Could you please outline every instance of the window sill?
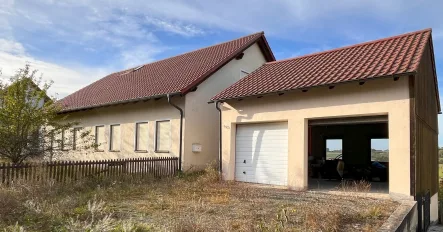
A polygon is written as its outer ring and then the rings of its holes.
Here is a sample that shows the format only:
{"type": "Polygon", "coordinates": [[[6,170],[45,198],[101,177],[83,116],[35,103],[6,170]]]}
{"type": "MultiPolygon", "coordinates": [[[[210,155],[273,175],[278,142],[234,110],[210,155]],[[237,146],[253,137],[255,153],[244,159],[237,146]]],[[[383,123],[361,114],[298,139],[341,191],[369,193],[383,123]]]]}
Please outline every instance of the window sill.
{"type": "Polygon", "coordinates": [[[171,153],[168,151],[155,151],[155,153],[171,153]]]}
{"type": "Polygon", "coordinates": [[[120,150],[109,150],[109,152],[120,152],[120,150]]]}
{"type": "Polygon", "coordinates": [[[104,150],[95,150],[95,152],[104,152],[104,150]]]}
{"type": "Polygon", "coordinates": [[[136,150],[133,152],[138,153],[148,153],[148,151],[146,150],[136,150]]]}

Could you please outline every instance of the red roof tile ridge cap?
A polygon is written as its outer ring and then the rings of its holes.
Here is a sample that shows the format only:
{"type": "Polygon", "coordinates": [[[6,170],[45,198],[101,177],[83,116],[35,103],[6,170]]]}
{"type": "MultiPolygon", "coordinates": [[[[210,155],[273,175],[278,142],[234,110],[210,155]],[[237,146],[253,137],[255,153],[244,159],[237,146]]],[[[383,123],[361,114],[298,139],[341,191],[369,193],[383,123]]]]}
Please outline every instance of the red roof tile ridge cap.
{"type": "Polygon", "coordinates": [[[420,33],[427,32],[432,32],[432,28],[427,28],[422,30],[410,32],[394,36],[378,39],[360,43],[337,48],[329,50],[318,52],[313,53],[295,57],[288,58],[280,60],[273,61],[265,63],[265,65],[270,64],[288,61],[294,60],[298,59],[317,55],[324,54],[341,50],[350,49],[348,48],[353,48],[365,45],[372,44],[402,37],[420,33]]]}
{"type": "Polygon", "coordinates": [[[195,52],[205,49],[221,45],[227,43],[228,43],[245,38],[247,37],[260,35],[260,36],[264,35],[264,31],[260,31],[252,34],[247,35],[234,39],[227,41],[222,42],[212,45],[206,47],[200,48],[190,51],[175,55],[165,58],[147,63],[137,65],[133,67],[123,70],[119,71],[109,74],[110,75],[121,73],[129,71],[138,67],[152,64],[163,61],[167,60],[184,55],[195,52]]]}

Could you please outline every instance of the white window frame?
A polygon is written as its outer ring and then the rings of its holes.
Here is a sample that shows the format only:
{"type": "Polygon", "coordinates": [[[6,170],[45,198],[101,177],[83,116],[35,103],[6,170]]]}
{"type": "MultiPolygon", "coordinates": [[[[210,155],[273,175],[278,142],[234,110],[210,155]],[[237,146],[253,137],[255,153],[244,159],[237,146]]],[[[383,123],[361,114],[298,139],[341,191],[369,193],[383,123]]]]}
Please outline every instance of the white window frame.
{"type": "MultiPolygon", "coordinates": [[[[109,142],[108,151],[113,152],[119,152],[121,151],[122,141],[122,128],[120,123],[113,123],[109,125],[109,140],[108,138],[109,142]],[[113,150],[112,147],[112,136],[113,138],[112,130],[112,126],[120,126],[120,150],[113,150]]],[[[105,133],[106,135],[106,131],[105,129],[105,133]]]]}
{"type": "Polygon", "coordinates": [[[136,152],[143,153],[147,153],[149,150],[149,131],[150,122],[148,121],[138,121],[133,125],[135,126],[134,135],[134,151],[136,152]],[[138,146],[137,139],[138,124],[145,124],[143,123],[147,123],[148,127],[147,141],[148,141],[147,147],[148,149],[144,150],[138,150],[137,144],[138,146]]]}
{"type": "Polygon", "coordinates": [[[82,127],[74,127],[72,133],[73,133],[72,136],[72,150],[77,150],[77,142],[78,138],[76,136],[76,130],[79,131],[80,131],[84,128],[82,127]]]}
{"type": "Polygon", "coordinates": [[[155,124],[154,139],[154,152],[157,153],[169,153],[171,152],[172,144],[172,124],[171,119],[162,119],[160,120],[155,120],[155,124]],[[166,122],[164,121],[169,121],[170,125],[169,138],[170,136],[170,142],[168,151],[162,151],[157,149],[157,136],[158,122],[166,122]]]}
{"type": "Polygon", "coordinates": [[[67,151],[67,149],[65,147],[65,140],[64,142],[65,138],[65,131],[67,130],[63,130],[61,131],[61,135],[60,150],[63,151],[67,151]]]}
{"type": "MultiPolygon", "coordinates": [[[[105,131],[104,134],[106,138],[106,126],[103,124],[100,125],[95,125],[94,128],[94,142],[96,146],[100,144],[96,143],[98,142],[97,139],[97,127],[104,127],[105,131]]],[[[104,150],[100,150],[97,146],[97,148],[95,148],[95,152],[103,152],[106,150],[102,149],[104,150]]],[[[106,139],[105,140],[106,142],[106,139]]]]}

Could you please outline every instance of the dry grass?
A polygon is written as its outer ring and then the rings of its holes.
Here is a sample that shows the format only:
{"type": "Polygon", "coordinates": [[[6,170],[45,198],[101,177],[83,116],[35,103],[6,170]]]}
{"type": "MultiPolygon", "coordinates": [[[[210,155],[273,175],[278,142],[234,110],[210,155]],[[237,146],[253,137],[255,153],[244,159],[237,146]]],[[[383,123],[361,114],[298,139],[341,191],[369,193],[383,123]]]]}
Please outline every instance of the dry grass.
{"type": "Polygon", "coordinates": [[[337,190],[345,192],[369,192],[371,189],[371,183],[367,181],[363,180],[357,181],[353,181],[343,180],[338,187],[337,190]]]}
{"type": "Polygon", "coordinates": [[[0,228],[7,228],[6,231],[77,231],[175,231],[179,232],[192,231],[375,231],[396,208],[397,203],[385,200],[359,197],[351,193],[346,196],[340,196],[317,192],[298,192],[233,182],[219,182],[217,173],[212,170],[208,170],[204,173],[185,174],[175,178],[158,180],[150,179],[134,179],[127,177],[119,180],[95,179],[64,186],[52,183],[45,183],[41,185],[17,184],[13,186],[0,188],[0,228]]]}

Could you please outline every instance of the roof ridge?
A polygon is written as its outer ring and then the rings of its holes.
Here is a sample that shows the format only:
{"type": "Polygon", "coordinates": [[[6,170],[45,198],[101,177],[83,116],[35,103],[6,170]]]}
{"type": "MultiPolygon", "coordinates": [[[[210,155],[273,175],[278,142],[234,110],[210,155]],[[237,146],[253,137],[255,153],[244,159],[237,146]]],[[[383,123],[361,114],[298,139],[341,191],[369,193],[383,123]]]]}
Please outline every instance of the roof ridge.
{"type": "Polygon", "coordinates": [[[264,35],[264,31],[260,31],[255,33],[243,36],[238,38],[232,39],[228,41],[222,42],[212,45],[206,47],[200,48],[190,51],[175,55],[165,58],[151,62],[137,65],[133,67],[119,71],[110,74],[108,75],[116,74],[131,70],[137,67],[156,63],[162,61],[166,60],[191,53],[199,51],[205,49],[221,45],[223,44],[232,42],[238,40],[248,37],[260,35],[260,36],[264,35]]]}
{"type": "Polygon", "coordinates": [[[329,50],[318,52],[313,53],[284,59],[265,63],[265,65],[270,64],[277,63],[294,60],[307,57],[323,54],[342,50],[359,47],[362,46],[372,44],[402,37],[416,34],[429,31],[432,32],[432,28],[428,28],[420,30],[406,33],[389,37],[368,41],[360,43],[337,48],[329,50]]]}

